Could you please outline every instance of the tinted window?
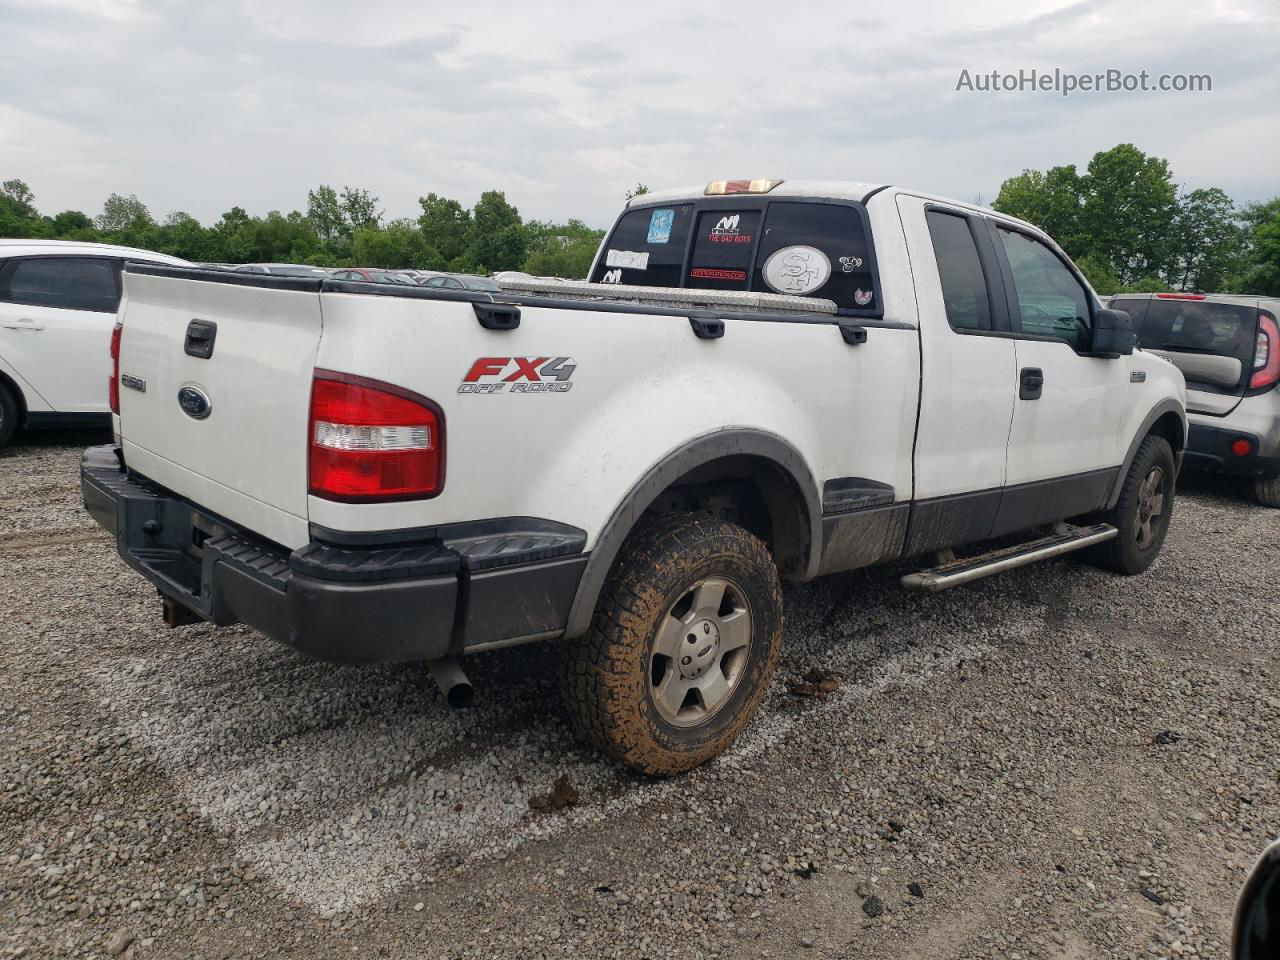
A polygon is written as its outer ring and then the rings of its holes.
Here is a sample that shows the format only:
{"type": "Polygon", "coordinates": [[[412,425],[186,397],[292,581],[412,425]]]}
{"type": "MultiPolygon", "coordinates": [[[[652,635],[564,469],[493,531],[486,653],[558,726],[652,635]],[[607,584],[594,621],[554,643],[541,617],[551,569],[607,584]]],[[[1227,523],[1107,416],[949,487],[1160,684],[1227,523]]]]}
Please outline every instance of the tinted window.
{"type": "Polygon", "coordinates": [[[19,304],[101,312],[115,312],[119,302],[116,277],[117,267],[113,261],[89,258],[57,257],[16,260],[4,274],[4,279],[0,284],[0,299],[19,304]]]}
{"type": "Polygon", "coordinates": [[[1026,235],[1000,228],[998,232],[1008,259],[1013,278],[1020,317],[1022,333],[1060,339],[1079,349],[1086,349],[1090,341],[1089,327],[1090,321],[1089,298],[1083,286],[1052,250],[1044,244],[1026,235]]]}
{"type": "Polygon", "coordinates": [[[988,288],[974,238],[968,222],[964,217],[933,211],[926,214],[937,263],[948,322],[955,329],[989,330],[993,328],[988,288]]]}
{"type": "Polygon", "coordinates": [[[1172,299],[1153,299],[1138,339],[1143,348],[1189,353],[1210,354],[1238,358],[1247,372],[1252,367],[1257,337],[1257,311],[1254,307],[1172,299]]]}
{"type": "Polygon", "coordinates": [[[1148,298],[1120,297],[1112,297],[1109,304],[1110,308],[1124,311],[1130,315],[1135,332],[1141,332],[1145,318],[1149,302],[1148,298]]]}
{"type": "Polygon", "coordinates": [[[754,246],[757,240],[762,215],[760,210],[731,210],[722,208],[702,211],[698,216],[687,286],[693,288],[747,290],[754,246]]]}
{"type": "Polygon", "coordinates": [[[761,292],[807,295],[832,300],[841,308],[856,310],[875,310],[878,306],[873,286],[871,256],[865,228],[858,209],[846,205],[776,201],[770,204],[757,258],[752,289],[761,292]]]}
{"type": "Polygon", "coordinates": [[[683,262],[693,210],[692,204],[678,204],[665,207],[650,207],[629,211],[622,216],[605,246],[603,254],[592,276],[591,281],[669,287],[681,287],[683,262]]]}

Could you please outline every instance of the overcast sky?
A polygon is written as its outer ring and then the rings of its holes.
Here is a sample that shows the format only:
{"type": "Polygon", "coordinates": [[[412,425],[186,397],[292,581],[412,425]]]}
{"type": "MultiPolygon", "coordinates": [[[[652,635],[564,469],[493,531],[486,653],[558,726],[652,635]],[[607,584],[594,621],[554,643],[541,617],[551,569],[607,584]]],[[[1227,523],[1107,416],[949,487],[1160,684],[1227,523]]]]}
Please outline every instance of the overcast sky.
{"type": "Polygon", "coordinates": [[[209,223],[235,204],[256,214],[305,208],[307,189],[319,183],[365,187],[380,197],[388,217],[417,216],[417,197],[433,190],[471,204],[484,189],[502,189],[525,217],[610,223],[628,187],[640,180],[656,188],[730,177],[834,178],[902,184],[962,199],[991,202],[1002,180],[1026,168],[1087,163],[1094,152],[1125,141],[1170,160],[1176,181],[1192,187],[1218,185],[1242,203],[1280,194],[1280,7],[1274,0],[1051,0],[875,3],[673,2],[540,3],[469,0],[465,3],[133,0],[0,0],[0,177],[27,180],[45,214],[73,207],[96,215],[109,192],[136,193],[157,217],[182,209],[209,223]],[[1090,73],[1101,70],[1212,74],[1212,93],[957,93],[959,74],[1035,68],[1090,73]]]}

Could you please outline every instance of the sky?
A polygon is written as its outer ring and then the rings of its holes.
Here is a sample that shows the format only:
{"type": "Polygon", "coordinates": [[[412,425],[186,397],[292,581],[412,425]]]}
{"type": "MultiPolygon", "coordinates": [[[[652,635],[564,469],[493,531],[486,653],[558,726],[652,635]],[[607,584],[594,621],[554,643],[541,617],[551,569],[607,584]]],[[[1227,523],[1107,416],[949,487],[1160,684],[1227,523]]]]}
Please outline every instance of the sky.
{"type": "Polygon", "coordinates": [[[431,191],[472,204],[484,189],[501,189],[525,217],[608,226],[631,186],[672,187],[725,178],[841,179],[896,184],[969,201],[992,202],[1002,181],[1024,169],[1087,163],[1095,152],[1125,141],[1169,160],[1175,181],[1189,188],[1220,186],[1241,204],[1280,194],[1280,4],[1272,0],[1050,0],[938,2],[631,2],[331,2],[327,0],[0,0],[0,178],[26,180],[44,214],[74,208],[96,215],[109,193],[136,194],[158,219],[180,209],[209,224],[235,204],[254,214],[306,208],[307,190],[320,183],[364,187],[380,198],[387,218],[418,215],[417,198],[431,191]],[[1129,93],[979,92],[956,89],[961,76],[1034,69],[1043,71],[1210,74],[1212,92],[1129,93]]]}

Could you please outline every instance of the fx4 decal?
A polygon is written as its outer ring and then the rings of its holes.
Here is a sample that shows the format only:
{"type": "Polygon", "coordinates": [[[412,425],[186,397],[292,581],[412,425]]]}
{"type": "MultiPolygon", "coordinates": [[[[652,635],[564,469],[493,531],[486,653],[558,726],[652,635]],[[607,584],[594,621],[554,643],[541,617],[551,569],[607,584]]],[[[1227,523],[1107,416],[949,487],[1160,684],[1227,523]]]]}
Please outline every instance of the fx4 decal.
{"type": "Polygon", "coordinates": [[[571,378],[577,366],[570,357],[545,357],[483,357],[476,359],[460,383],[457,392],[465,394],[532,393],[564,393],[572,388],[571,378]]]}

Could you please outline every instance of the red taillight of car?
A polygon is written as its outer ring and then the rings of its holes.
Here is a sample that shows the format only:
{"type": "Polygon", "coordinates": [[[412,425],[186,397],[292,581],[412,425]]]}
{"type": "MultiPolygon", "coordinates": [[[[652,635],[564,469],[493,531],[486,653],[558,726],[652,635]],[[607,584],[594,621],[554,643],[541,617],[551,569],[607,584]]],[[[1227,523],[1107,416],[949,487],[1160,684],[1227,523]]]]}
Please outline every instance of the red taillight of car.
{"type": "Polygon", "coordinates": [[[116,322],[113,328],[110,341],[110,355],[112,363],[112,370],[109,382],[108,392],[110,409],[112,413],[118,415],[120,411],[119,378],[120,374],[120,351],[122,332],[122,323],[116,322]]]}
{"type": "Polygon", "coordinates": [[[1253,444],[1251,440],[1244,438],[1237,438],[1231,443],[1230,448],[1232,454],[1238,457],[1245,457],[1250,455],[1253,451],[1253,444]]]}
{"type": "Polygon", "coordinates": [[[1280,382],[1280,328],[1274,315],[1267,311],[1259,310],[1258,329],[1252,375],[1249,384],[1250,389],[1268,389],[1280,382]]]}
{"type": "Polygon", "coordinates": [[[432,401],[390,384],[330,371],[317,370],[313,381],[309,427],[309,492],[315,496],[344,503],[379,502],[429,498],[439,494],[444,484],[444,420],[442,411],[432,401]]]}
{"type": "Polygon", "coordinates": [[[1202,294],[1176,293],[1158,293],[1156,298],[1165,299],[1185,300],[1198,301],[1202,301],[1206,299],[1206,295],[1202,294]]]}

